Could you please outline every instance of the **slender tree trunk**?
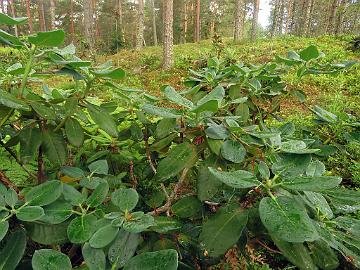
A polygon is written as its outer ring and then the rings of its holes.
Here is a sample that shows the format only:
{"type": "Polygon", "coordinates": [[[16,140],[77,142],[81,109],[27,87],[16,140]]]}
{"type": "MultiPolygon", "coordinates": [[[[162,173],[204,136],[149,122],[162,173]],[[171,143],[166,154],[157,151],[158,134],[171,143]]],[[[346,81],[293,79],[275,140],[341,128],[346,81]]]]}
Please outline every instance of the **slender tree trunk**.
{"type": "Polygon", "coordinates": [[[278,19],[278,31],[277,29],[278,34],[282,35],[283,33],[284,21],[285,9],[285,5],[284,1],[286,0],[280,0],[279,14],[278,19]]]}
{"type": "MultiPolygon", "coordinates": [[[[10,7],[11,15],[12,17],[16,17],[15,10],[15,8],[13,0],[8,0],[8,3],[10,7]]],[[[14,25],[15,36],[18,36],[19,34],[18,30],[18,26],[16,25],[14,25]]]]}
{"type": "Polygon", "coordinates": [[[55,2],[54,0],[50,0],[50,9],[51,25],[51,29],[56,29],[56,9],[55,2]]]}
{"type": "Polygon", "coordinates": [[[338,6],[338,1],[340,0],[333,0],[332,4],[330,8],[329,15],[329,17],[327,25],[326,33],[330,34],[333,33],[334,33],[335,23],[335,19],[338,6]]]}
{"type": "Polygon", "coordinates": [[[155,9],[154,0],[150,0],[151,8],[151,12],[152,22],[153,38],[154,46],[158,46],[157,30],[156,21],[156,13],[155,9]]]}
{"type": "Polygon", "coordinates": [[[187,36],[188,24],[188,12],[187,14],[188,5],[187,0],[183,0],[183,23],[181,37],[180,42],[184,44],[185,43],[186,43],[187,36]]]}
{"type": "Polygon", "coordinates": [[[33,31],[33,25],[31,13],[30,6],[30,0],[26,0],[26,12],[28,19],[29,30],[29,34],[31,34],[33,31]]]}
{"type": "Polygon", "coordinates": [[[287,33],[291,32],[291,26],[292,22],[293,10],[294,0],[288,0],[287,11],[287,13],[285,25],[285,34],[289,34],[287,33]]]}
{"type": "Polygon", "coordinates": [[[94,30],[94,36],[95,38],[94,43],[101,35],[101,30],[99,26],[99,20],[97,10],[97,0],[92,0],[92,11],[94,30]]]}
{"type": "Polygon", "coordinates": [[[242,39],[244,24],[243,26],[243,21],[244,5],[243,0],[236,0],[234,24],[234,41],[236,42],[242,39]]]}
{"type": "Polygon", "coordinates": [[[163,57],[163,67],[164,69],[168,69],[172,67],[174,61],[173,56],[173,0],[163,0],[163,8],[164,32],[164,36],[163,57]]]}
{"type": "Polygon", "coordinates": [[[310,0],[306,2],[306,6],[304,22],[302,29],[303,27],[303,35],[308,36],[310,29],[312,16],[313,0],[310,0]]]}
{"type": "Polygon", "coordinates": [[[254,7],[252,23],[251,38],[252,41],[256,40],[257,34],[258,16],[259,12],[260,0],[254,0],[254,7]]]}
{"type": "Polygon", "coordinates": [[[342,33],[343,31],[343,24],[344,16],[346,12],[348,5],[348,3],[344,0],[340,0],[336,22],[335,27],[335,32],[334,30],[335,35],[338,35],[342,33]]]}
{"type": "Polygon", "coordinates": [[[74,24],[73,6],[73,1],[71,0],[70,1],[70,13],[69,17],[70,23],[70,31],[71,41],[74,42],[75,29],[74,24]]]}
{"type": "Polygon", "coordinates": [[[84,34],[87,42],[91,51],[94,49],[94,26],[93,9],[92,0],[84,0],[84,6],[83,4],[84,12],[84,34]]]}
{"type": "MultiPolygon", "coordinates": [[[[0,0],[0,10],[2,13],[6,13],[4,11],[4,5],[3,0],[0,0]]],[[[26,0],[28,1],[30,0],[26,0]]]]}
{"type": "Polygon", "coordinates": [[[39,20],[40,30],[42,31],[46,31],[45,13],[44,6],[44,0],[37,0],[38,6],[38,10],[39,20]]]}
{"type": "Polygon", "coordinates": [[[124,0],[118,0],[117,3],[118,17],[118,21],[120,32],[120,39],[123,44],[125,43],[125,30],[123,20],[123,14],[122,1],[124,0]]]}
{"type": "Polygon", "coordinates": [[[200,40],[200,16],[201,4],[201,0],[196,0],[196,10],[195,25],[195,29],[194,33],[195,37],[194,40],[195,42],[199,42],[200,40]]]}
{"type": "Polygon", "coordinates": [[[281,0],[276,0],[275,2],[273,14],[273,19],[271,31],[271,38],[273,38],[276,34],[278,28],[278,24],[279,8],[279,1],[281,0]]]}
{"type": "Polygon", "coordinates": [[[137,31],[136,46],[136,50],[140,50],[143,46],[144,42],[144,0],[138,0],[137,20],[137,31]]]}

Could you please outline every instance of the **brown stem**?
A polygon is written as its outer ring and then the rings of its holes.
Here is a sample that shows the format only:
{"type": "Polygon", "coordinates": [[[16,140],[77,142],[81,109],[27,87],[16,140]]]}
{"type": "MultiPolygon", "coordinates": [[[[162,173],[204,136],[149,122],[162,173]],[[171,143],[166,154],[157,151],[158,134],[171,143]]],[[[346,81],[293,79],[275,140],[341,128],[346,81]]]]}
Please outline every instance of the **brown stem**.
{"type": "Polygon", "coordinates": [[[20,191],[18,187],[13,183],[10,180],[3,171],[0,170],[0,182],[4,184],[7,188],[11,188],[15,190],[15,191],[18,195],[19,199],[23,199],[23,197],[24,196],[20,195],[20,191]]]}
{"type": "Polygon", "coordinates": [[[136,188],[138,183],[137,180],[136,176],[134,174],[134,163],[132,159],[130,162],[130,176],[132,184],[132,186],[135,190],[136,188]]]}
{"type": "Polygon", "coordinates": [[[155,166],[151,158],[150,147],[149,148],[148,137],[147,130],[145,127],[144,138],[146,154],[146,157],[153,172],[156,174],[157,171],[155,166]]]}
{"type": "Polygon", "coordinates": [[[180,123],[181,130],[180,135],[180,142],[183,143],[184,139],[184,133],[183,129],[185,128],[185,124],[183,118],[181,118],[180,123]]]}
{"type": "Polygon", "coordinates": [[[182,185],[186,179],[186,176],[189,170],[189,168],[185,168],[182,172],[182,173],[179,180],[176,184],[172,192],[168,198],[166,203],[162,206],[156,209],[149,213],[151,215],[158,215],[167,211],[169,216],[169,211],[172,204],[178,197],[179,195],[180,189],[182,186],[182,185]]]}
{"type": "Polygon", "coordinates": [[[39,147],[38,158],[38,171],[37,176],[38,184],[44,183],[46,181],[45,168],[43,157],[43,151],[42,146],[39,147]]]}

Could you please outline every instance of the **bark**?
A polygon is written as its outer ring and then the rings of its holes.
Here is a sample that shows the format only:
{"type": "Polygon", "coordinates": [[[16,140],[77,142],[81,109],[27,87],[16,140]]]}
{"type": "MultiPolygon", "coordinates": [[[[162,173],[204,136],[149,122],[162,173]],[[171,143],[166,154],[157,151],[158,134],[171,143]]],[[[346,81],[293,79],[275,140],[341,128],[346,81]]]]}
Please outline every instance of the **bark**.
{"type": "Polygon", "coordinates": [[[308,37],[311,25],[312,14],[313,4],[313,0],[309,0],[308,2],[307,0],[306,6],[305,17],[304,22],[305,22],[303,26],[303,34],[308,37]]]}
{"type": "Polygon", "coordinates": [[[273,38],[277,33],[278,28],[278,24],[279,18],[278,20],[279,14],[279,8],[280,0],[276,0],[273,13],[273,19],[271,33],[271,38],[273,38]]]}
{"type": "Polygon", "coordinates": [[[295,3],[294,4],[294,0],[288,0],[287,11],[285,26],[285,34],[288,34],[290,31],[291,33],[292,27],[293,11],[295,3]]]}
{"type": "Polygon", "coordinates": [[[163,13],[164,25],[164,36],[163,57],[163,67],[164,69],[168,69],[172,67],[174,61],[173,56],[173,0],[163,0],[163,9],[164,15],[163,13]]]}
{"type": "Polygon", "coordinates": [[[29,34],[31,34],[33,31],[33,25],[31,13],[30,6],[30,0],[26,0],[26,12],[28,19],[29,30],[29,34]]]}
{"type": "Polygon", "coordinates": [[[150,0],[151,8],[152,25],[153,34],[153,38],[154,46],[158,46],[157,30],[156,21],[156,16],[155,9],[154,0],[150,0]]]}
{"type": "Polygon", "coordinates": [[[348,2],[347,2],[344,0],[340,0],[336,22],[334,34],[337,35],[341,34],[343,32],[344,16],[348,7],[348,2]]]}
{"type": "MultiPolygon", "coordinates": [[[[9,0],[8,3],[10,7],[11,15],[12,17],[16,17],[15,8],[13,0],[9,0]]],[[[18,30],[18,26],[16,25],[14,25],[15,36],[18,36],[19,34],[18,30]]]]}
{"type": "Polygon", "coordinates": [[[194,40],[195,42],[199,42],[200,40],[200,16],[201,4],[201,0],[196,0],[196,10],[195,23],[194,40]]]}
{"type": "Polygon", "coordinates": [[[70,1],[70,13],[69,17],[70,23],[70,31],[71,41],[74,42],[75,29],[74,24],[73,6],[73,1],[71,0],[70,1]]]}
{"type": "MultiPolygon", "coordinates": [[[[4,2],[3,1],[5,0],[0,0],[0,11],[3,13],[5,13],[4,6],[4,2]]],[[[28,1],[30,0],[26,0],[28,1]]]]}
{"type": "Polygon", "coordinates": [[[92,0],[84,0],[84,6],[83,4],[84,12],[84,32],[85,38],[89,46],[89,49],[92,50],[94,49],[94,26],[93,9],[92,0]]]}
{"type": "Polygon", "coordinates": [[[118,0],[117,4],[118,14],[118,21],[120,32],[120,39],[123,44],[125,43],[125,30],[123,20],[123,13],[122,4],[122,0],[118,0]]]}
{"type": "Polygon", "coordinates": [[[183,22],[181,38],[181,43],[186,43],[187,36],[188,24],[188,15],[187,11],[188,9],[188,5],[187,0],[183,0],[183,22]]]}
{"type": "Polygon", "coordinates": [[[243,23],[244,9],[244,5],[243,0],[236,0],[235,14],[234,23],[234,41],[238,41],[242,39],[243,33],[243,27],[244,27],[243,23]]]}
{"type": "Polygon", "coordinates": [[[335,20],[337,10],[338,6],[338,0],[333,0],[331,7],[330,5],[329,16],[329,20],[328,18],[326,33],[330,34],[334,32],[335,20]]]}
{"type": "Polygon", "coordinates": [[[136,50],[140,50],[143,46],[144,42],[144,0],[138,0],[137,21],[137,31],[136,46],[136,50]]]}
{"type": "Polygon", "coordinates": [[[260,0],[254,0],[254,7],[252,23],[251,35],[251,39],[252,41],[256,40],[257,34],[258,16],[259,12],[260,0]]]}
{"type": "Polygon", "coordinates": [[[40,30],[42,31],[46,31],[45,13],[44,6],[44,0],[39,0],[37,1],[38,5],[38,12],[39,20],[40,30]]]}
{"type": "Polygon", "coordinates": [[[50,11],[51,25],[51,29],[56,29],[56,9],[55,2],[54,0],[50,0],[50,11]]]}
{"type": "Polygon", "coordinates": [[[286,0],[280,0],[279,14],[278,19],[278,28],[277,33],[281,35],[283,33],[284,21],[285,9],[285,5],[284,1],[286,0]]]}

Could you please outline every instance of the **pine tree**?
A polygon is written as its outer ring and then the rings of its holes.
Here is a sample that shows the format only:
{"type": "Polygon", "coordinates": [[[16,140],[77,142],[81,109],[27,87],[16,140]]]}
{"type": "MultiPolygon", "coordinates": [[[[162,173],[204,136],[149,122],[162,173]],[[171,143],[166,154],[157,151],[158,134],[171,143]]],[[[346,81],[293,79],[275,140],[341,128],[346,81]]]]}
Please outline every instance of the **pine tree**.
{"type": "Polygon", "coordinates": [[[164,32],[164,36],[163,55],[163,67],[164,69],[168,69],[172,67],[174,61],[173,56],[173,0],[163,0],[163,17],[164,23],[163,21],[164,27],[163,26],[164,32]]]}
{"type": "Polygon", "coordinates": [[[252,41],[256,40],[257,34],[258,16],[259,12],[260,0],[254,0],[254,6],[253,15],[252,24],[251,35],[251,39],[252,41]]]}
{"type": "Polygon", "coordinates": [[[143,46],[144,42],[144,0],[138,0],[137,20],[137,27],[136,46],[136,50],[140,50],[143,46]]]}

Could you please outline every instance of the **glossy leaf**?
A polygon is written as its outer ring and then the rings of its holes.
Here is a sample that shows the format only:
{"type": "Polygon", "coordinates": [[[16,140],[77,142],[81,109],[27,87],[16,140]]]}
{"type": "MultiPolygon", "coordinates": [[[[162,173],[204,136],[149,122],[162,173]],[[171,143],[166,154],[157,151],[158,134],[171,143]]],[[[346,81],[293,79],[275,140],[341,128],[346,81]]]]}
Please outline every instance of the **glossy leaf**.
{"type": "Polygon", "coordinates": [[[59,46],[64,42],[65,38],[65,34],[63,30],[52,30],[54,31],[43,32],[39,32],[32,36],[28,37],[29,42],[39,47],[54,47],[59,46]]]}
{"type": "Polygon", "coordinates": [[[113,227],[112,225],[108,225],[104,227],[102,227],[94,233],[94,235],[90,238],[89,243],[92,248],[102,248],[106,246],[112,242],[116,236],[119,230],[119,228],[117,227],[113,227]]]}
{"type": "Polygon", "coordinates": [[[61,196],[63,188],[61,182],[56,180],[52,180],[54,181],[49,181],[37,186],[32,188],[29,192],[25,194],[25,200],[31,205],[43,206],[46,205],[50,204],[55,201],[61,196]]]}
{"type": "Polygon", "coordinates": [[[229,172],[225,172],[219,171],[213,168],[209,167],[208,170],[209,168],[210,173],[220,181],[229,186],[235,188],[249,188],[258,186],[260,183],[253,174],[247,171],[241,170],[229,172]]]}
{"type": "Polygon", "coordinates": [[[40,250],[36,250],[32,258],[32,264],[33,270],[71,270],[72,268],[71,262],[69,258],[64,254],[58,251],[57,251],[50,249],[42,249],[40,250]]]}
{"type": "Polygon", "coordinates": [[[26,221],[34,221],[39,219],[44,215],[44,211],[42,207],[38,206],[26,206],[17,211],[16,216],[19,220],[26,221]]]}
{"type": "Polygon", "coordinates": [[[155,252],[146,252],[136,256],[130,259],[124,266],[124,270],[165,270],[163,269],[170,270],[174,270],[178,269],[178,255],[176,251],[171,249],[169,250],[163,250],[155,252]]]}
{"type": "Polygon", "coordinates": [[[283,197],[276,197],[276,201],[268,197],[262,199],[259,206],[260,217],[263,224],[267,229],[271,235],[281,240],[288,242],[298,243],[317,240],[319,236],[315,228],[304,207],[291,197],[283,197]]]}
{"type": "Polygon", "coordinates": [[[68,118],[65,123],[65,130],[68,141],[74,146],[77,147],[83,146],[82,145],[84,141],[84,132],[81,125],[80,124],[76,119],[72,118],[68,118]]]}
{"type": "Polygon", "coordinates": [[[11,25],[18,25],[26,23],[28,19],[27,17],[13,17],[15,18],[5,15],[7,14],[1,13],[0,14],[0,24],[11,25]]]}

